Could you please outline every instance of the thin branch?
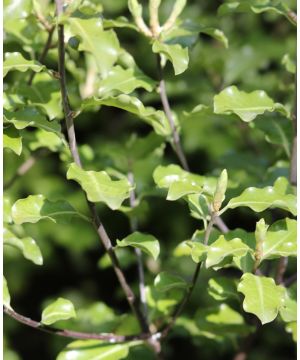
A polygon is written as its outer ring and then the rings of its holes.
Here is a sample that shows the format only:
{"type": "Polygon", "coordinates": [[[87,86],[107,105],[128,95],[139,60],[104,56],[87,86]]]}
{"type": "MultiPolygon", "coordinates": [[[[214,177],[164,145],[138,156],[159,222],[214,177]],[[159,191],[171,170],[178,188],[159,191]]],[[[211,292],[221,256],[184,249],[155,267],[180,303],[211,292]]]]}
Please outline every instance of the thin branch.
{"type": "MultiPolygon", "coordinates": [[[[146,297],[145,283],[145,279],[143,261],[142,253],[140,249],[136,248],[134,249],[137,259],[137,265],[138,271],[139,285],[140,299],[144,316],[148,324],[148,311],[146,297]]],[[[130,197],[129,199],[131,208],[134,208],[136,205],[136,200],[134,188],[130,193],[130,197]]],[[[131,231],[133,232],[137,230],[137,222],[136,218],[130,218],[130,223],[131,231]]],[[[134,176],[132,172],[128,172],[128,179],[132,186],[134,183],[134,176]]]]}
{"type": "MultiPolygon", "coordinates": [[[[120,267],[119,261],[115,253],[110,239],[97,213],[95,204],[92,203],[87,200],[92,216],[94,225],[101,241],[112,262],[115,273],[124,292],[128,302],[132,310],[140,324],[143,332],[149,332],[149,329],[142,312],[139,307],[134,294],[126,279],[125,275],[120,267]]],[[[67,91],[65,67],[65,55],[64,32],[64,26],[61,24],[58,25],[58,36],[59,64],[60,83],[63,107],[66,123],[69,145],[74,162],[80,167],[82,167],[77,145],[73,116],[70,106],[67,91]]],[[[63,13],[63,0],[56,0],[57,12],[58,17],[63,13]]]]}
{"type": "Polygon", "coordinates": [[[297,26],[297,15],[294,11],[290,10],[289,10],[287,14],[288,19],[295,25],[297,26]]]}
{"type": "Polygon", "coordinates": [[[293,283],[297,281],[297,273],[294,274],[285,280],[283,283],[285,287],[290,287],[293,283]]]}
{"type": "Polygon", "coordinates": [[[275,280],[276,284],[278,284],[278,285],[283,283],[283,279],[288,263],[288,258],[286,257],[281,257],[279,260],[276,271],[275,280]]]}
{"type": "Polygon", "coordinates": [[[46,149],[43,149],[39,150],[30,156],[25,162],[20,165],[16,172],[8,182],[3,185],[3,189],[6,190],[10,188],[15,182],[16,180],[24,175],[35,165],[36,161],[47,153],[48,152],[44,150],[46,149]]]}
{"type": "MultiPolygon", "coordinates": [[[[202,262],[199,262],[196,267],[195,270],[193,277],[192,282],[187,292],[182,301],[178,307],[175,311],[168,325],[162,330],[161,335],[162,333],[162,338],[166,337],[171,329],[175,324],[178,317],[179,317],[183,310],[186,304],[190,299],[197,282],[200,273],[202,262]]],[[[205,231],[204,240],[204,244],[207,245],[209,240],[210,235],[216,218],[216,214],[212,212],[211,218],[207,227],[205,231]]]]}
{"type": "Polygon", "coordinates": [[[136,340],[146,340],[152,338],[154,335],[148,333],[144,333],[136,335],[131,335],[127,336],[108,333],[98,334],[100,333],[92,333],[80,332],[71,330],[63,329],[59,329],[51,326],[45,325],[40,322],[36,321],[24,316],[5,306],[4,305],[3,310],[6,314],[20,323],[44,332],[64,337],[78,339],[94,339],[107,341],[111,343],[115,343],[126,342],[136,340]]]}

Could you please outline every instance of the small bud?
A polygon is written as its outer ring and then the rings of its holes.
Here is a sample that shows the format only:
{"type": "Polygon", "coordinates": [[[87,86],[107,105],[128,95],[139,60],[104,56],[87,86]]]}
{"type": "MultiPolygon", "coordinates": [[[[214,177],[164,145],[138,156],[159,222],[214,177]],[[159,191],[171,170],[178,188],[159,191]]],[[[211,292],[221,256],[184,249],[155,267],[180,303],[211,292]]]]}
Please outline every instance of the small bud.
{"type": "Polygon", "coordinates": [[[142,16],[142,7],[138,2],[137,0],[128,0],[128,7],[134,19],[136,24],[139,29],[144,35],[148,37],[152,37],[152,33],[148,27],[145,23],[142,16]]]}
{"type": "Polygon", "coordinates": [[[186,0],[177,0],[170,15],[168,19],[163,26],[163,31],[166,31],[172,28],[176,21],[176,20],[183,10],[186,4],[186,0]]]}
{"type": "Polygon", "coordinates": [[[267,232],[268,226],[267,224],[266,226],[264,219],[260,219],[256,224],[255,236],[256,242],[255,257],[254,272],[256,271],[260,263],[261,259],[263,255],[263,244],[265,240],[267,232]]]}
{"type": "Polygon", "coordinates": [[[218,180],[215,192],[213,198],[213,210],[214,212],[218,212],[220,210],[222,203],[223,202],[225,198],[225,194],[227,187],[228,178],[227,171],[225,168],[221,173],[218,180]]]}

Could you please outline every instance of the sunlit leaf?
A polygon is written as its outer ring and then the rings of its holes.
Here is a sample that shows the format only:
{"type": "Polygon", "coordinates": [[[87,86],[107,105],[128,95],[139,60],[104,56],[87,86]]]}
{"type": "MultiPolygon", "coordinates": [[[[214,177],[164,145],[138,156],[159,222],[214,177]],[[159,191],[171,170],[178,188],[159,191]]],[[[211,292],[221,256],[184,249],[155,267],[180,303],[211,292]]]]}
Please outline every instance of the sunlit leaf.
{"type": "Polygon", "coordinates": [[[58,298],[57,300],[49,305],[43,310],[41,322],[46,325],[50,325],[56,322],[61,320],[65,320],[71,318],[76,317],[76,313],[73,305],[72,302],[66,299],[62,298],[58,298]]]}
{"type": "Polygon", "coordinates": [[[215,277],[217,278],[213,278],[209,279],[208,286],[208,291],[209,295],[213,297],[215,300],[220,301],[224,301],[224,300],[233,298],[234,299],[238,299],[237,289],[237,285],[235,281],[233,279],[225,277],[215,277]]]}
{"type": "Polygon", "coordinates": [[[252,313],[256,315],[260,320],[262,324],[265,324],[273,321],[277,316],[280,309],[284,306],[285,298],[285,289],[281,286],[276,285],[273,279],[271,278],[261,276],[257,276],[250,273],[245,273],[242,277],[240,282],[238,286],[238,291],[244,294],[245,298],[244,297],[243,307],[246,312],[252,313]]]}
{"type": "Polygon", "coordinates": [[[20,155],[22,151],[22,137],[20,134],[20,132],[13,127],[10,127],[3,130],[3,147],[12,150],[15,154],[20,155]]]}
{"type": "Polygon", "coordinates": [[[8,288],[7,282],[4,276],[3,277],[3,305],[4,305],[9,308],[11,309],[10,301],[10,299],[11,301],[10,296],[8,288]]]}
{"type": "Polygon", "coordinates": [[[280,315],[284,322],[289,322],[287,323],[297,321],[297,292],[296,288],[291,287],[293,288],[286,289],[286,295],[283,307],[280,310],[280,315]]]}
{"type": "Polygon", "coordinates": [[[167,291],[174,288],[185,288],[189,285],[180,277],[167,272],[160,272],[156,277],[154,281],[154,285],[157,290],[162,292],[167,291]]]}
{"type": "Polygon", "coordinates": [[[282,59],[282,63],[285,67],[287,71],[293,74],[297,73],[296,72],[296,66],[295,62],[291,59],[289,54],[285,54],[282,59]]]}
{"type": "Polygon", "coordinates": [[[17,52],[12,52],[14,53],[6,53],[5,55],[5,59],[3,65],[3,76],[5,77],[9,71],[15,71],[26,72],[27,70],[31,70],[35,72],[40,72],[46,67],[36,61],[30,60],[26,60],[21,54],[17,52]]]}
{"type": "Polygon", "coordinates": [[[294,322],[288,323],[285,328],[288,333],[291,333],[294,341],[297,342],[297,323],[295,320],[294,322]]]}

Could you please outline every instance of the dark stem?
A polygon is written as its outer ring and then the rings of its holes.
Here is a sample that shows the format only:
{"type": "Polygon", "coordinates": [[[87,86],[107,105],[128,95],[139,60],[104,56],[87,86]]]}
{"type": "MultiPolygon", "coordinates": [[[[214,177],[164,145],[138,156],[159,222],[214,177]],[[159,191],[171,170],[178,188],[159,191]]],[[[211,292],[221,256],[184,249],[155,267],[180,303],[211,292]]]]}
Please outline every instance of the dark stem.
{"type": "Polygon", "coordinates": [[[146,340],[152,337],[152,335],[148,333],[147,334],[141,333],[143,334],[125,336],[108,333],[102,334],[96,333],[92,333],[80,332],[64,329],[60,329],[50,326],[45,325],[40,322],[36,321],[24,316],[5,306],[4,305],[3,309],[6,314],[12,318],[23,324],[41,331],[64,337],[78,339],[93,339],[102,340],[114,343],[124,342],[136,340],[146,340]]]}
{"type": "Polygon", "coordinates": [[[252,333],[251,333],[243,339],[242,343],[239,350],[238,351],[235,355],[233,359],[234,360],[246,360],[255,340],[257,339],[259,328],[260,330],[261,325],[257,322],[256,326],[256,330],[252,333]]]}
{"type": "Polygon", "coordinates": [[[48,153],[45,149],[41,149],[41,150],[36,151],[36,153],[32,154],[25,162],[20,165],[15,174],[10,180],[3,185],[3,189],[6,190],[12,186],[18,178],[22,177],[24,175],[33,167],[37,160],[43,156],[48,153]]]}
{"type": "MultiPolygon", "coordinates": [[[[148,311],[146,297],[145,282],[145,278],[142,252],[140,249],[136,248],[134,250],[136,255],[137,261],[138,277],[139,281],[139,285],[140,301],[141,303],[144,316],[148,324],[148,311]]],[[[133,189],[130,193],[130,199],[129,197],[130,205],[133,209],[136,205],[136,199],[135,192],[133,189]]],[[[130,223],[131,231],[133,232],[137,230],[137,222],[136,218],[130,218],[130,223]]],[[[134,186],[134,176],[131,170],[128,174],[128,179],[132,186],[133,184],[134,186]]]]}
{"type": "MultiPolygon", "coordinates": [[[[202,262],[199,262],[196,267],[194,273],[192,281],[190,286],[186,294],[176,310],[175,311],[168,325],[163,329],[161,333],[163,338],[167,336],[169,332],[175,324],[178,317],[179,317],[183,310],[186,304],[190,299],[197,282],[200,273],[202,262]]],[[[210,221],[206,229],[204,239],[204,244],[207,245],[209,240],[210,235],[216,218],[216,214],[212,213],[210,221]]]]}
{"type": "Polygon", "coordinates": [[[288,258],[286,257],[281,257],[279,260],[276,271],[275,280],[276,284],[278,284],[278,285],[283,283],[283,279],[288,263],[288,258]]]}
{"type": "Polygon", "coordinates": [[[288,278],[283,282],[284,286],[287,287],[291,286],[293,283],[297,281],[297,273],[294,274],[288,278]]]}
{"type": "MultiPolygon", "coordinates": [[[[134,294],[128,283],[119,263],[118,259],[115,253],[110,239],[97,213],[95,204],[92,203],[87,200],[88,205],[93,219],[93,223],[100,239],[113,264],[113,268],[130,306],[132,310],[139,322],[143,332],[149,332],[149,329],[142,312],[139,307],[134,294]]],[[[65,55],[64,32],[64,26],[60,24],[58,25],[59,65],[60,83],[63,107],[66,123],[69,145],[74,162],[80,167],[82,167],[77,145],[73,116],[70,106],[67,91],[65,67],[65,55]]],[[[60,0],[56,0],[57,10],[57,15],[60,16],[63,12],[63,2],[60,0]]]]}
{"type": "MultiPolygon", "coordinates": [[[[43,64],[48,52],[51,47],[52,40],[54,31],[55,30],[55,26],[52,26],[52,27],[48,29],[48,37],[43,49],[43,50],[38,60],[39,60],[39,62],[43,64]]],[[[32,72],[28,81],[28,85],[31,85],[36,74],[36,72],[32,72]]]]}

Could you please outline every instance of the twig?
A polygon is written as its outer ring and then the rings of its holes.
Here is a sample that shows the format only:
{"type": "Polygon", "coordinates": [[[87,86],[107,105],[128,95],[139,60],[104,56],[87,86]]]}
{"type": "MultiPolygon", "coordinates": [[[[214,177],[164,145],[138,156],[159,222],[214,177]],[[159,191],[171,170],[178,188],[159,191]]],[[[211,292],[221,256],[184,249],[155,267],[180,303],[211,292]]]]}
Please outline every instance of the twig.
{"type": "Polygon", "coordinates": [[[297,26],[297,15],[294,11],[290,10],[289,10],[287,14],[288,19],[295,25],[297,26]]]}
{"type": "MultiPolygon", "coordinates": [[[[168,325],[163,329],[161,333],[163,338],[167,336],[169,332],[176,322],[177,319],[180,315],[187,302],[188,302],[192,294],[197,282],[200,273],[202,262],[199,262],[196,267],[195,270],[193,277],[192,282],[185,296],[182,301],[178,307],[175,311],[168,325]]],[[[216,217],[216,213],[212,213],[211,218],[207,227],[205,231],[204,242],[205,245],[207,245],[216,217]]]]}
{"type": "Polygon", "coordinates": [[[283,282],[284,273],[285,273],[288,263],[288,258],[286,257],[281,257],[279,260],[276,271],[275,280],[276,284],[282,284],[283,282]]]}
{"type": "Polygon", "coordinates": [[[81,339],[94,339],[107,341],[113,343],[125,342],[129,341],[138,340],[145,340],[150,339],[153,335],[148,333],[144,333],[136,335],[132,335],[126,336],[122,335],[118,335],[110,333],[102,333],[104,334],[93,333],[79,332],[71,330],[64,329],[60,329],[50,326],[45,325],[40,322],[36,321],[24,316],[5,306],[4,305],[3,309],[6,314],[12,318],[23,324],[41,331],[64,337],[70,338],[81,339]]]}
{"type": "MultiPolygon", "coordinates": [[[[119,261],[115,253],[110,239],[97,213],[95,205],[87,200],[92,216],[94,225],[101,241],[112,262],[115,273],[124,292],[128,302],[132,310],[139,322],[143,332],[149,332],[149,329],[142,312],[139,307],[134,294],[126,279],[125,275],[120,267],[119,261]]],[[[58,26],[58,39],[59,61],[58,65],[60,76],[60,83],[63,107],[66,123],[68,137],[70,150],[74,161],[79,167],[82,167],[77,145],[73,118],[73,114],[70,107],[67,91],[65,67],[65,55],[64,32],[64,25],[60,24],[58,26]]],[[[58,17],[63,13],[63,0],[56,0],[57,12],[58,17]]]]}
{"type": "Polygon", "coordinates": [[[251,349],[254,341],[255,341],[258,335],[258,330],[259,330],[261,326],[257,321],[256,326],[256,328],[254,332],[245,337],[242,343],[240,348],[233,358],[233,360],[246,360],[251,349]]]}
{"type": "Polygon", "coordinates": [[[46,154],[48,152],[44,150],[46,149],[40,149],[42,150],[38,151],[30,156],[24,163],[22,163],[13,176],[8,182],[3,185],[3,189],[6,190],[12,186],[14,184],[16,180],[27,173],[34,165],[38,159],[46,154]]]}
{"type": "Polygon", "coordinates": [[[294,274],[288,278],[283,282],[284,286],[287,287],[291,286],[296,280],[297,282],[297,273],[294,274]]]}
{"type": "MultiPolygon", "coordinates": [[[[137,259],[137,264],[139,281],[139,285],[140,299],[144,316],[148,324],[148,311],[146,297],[145,283],[145,279],[143,261],[142,253],[140,249],[136,248],[134,249],[137,259]]],[[[136,200],[134,188],[130,193],[130,199],[129,197],[130,205],[133,209],[136,205],[136,200]]],[[[131,231],[133,232],[137,230],[137,220],[134,218],[130,218],[130,223],[131,231]]],[[[131,170],[128,174],[128,179],[132,186],[134,183],[134,176],[131,170]]]]}

